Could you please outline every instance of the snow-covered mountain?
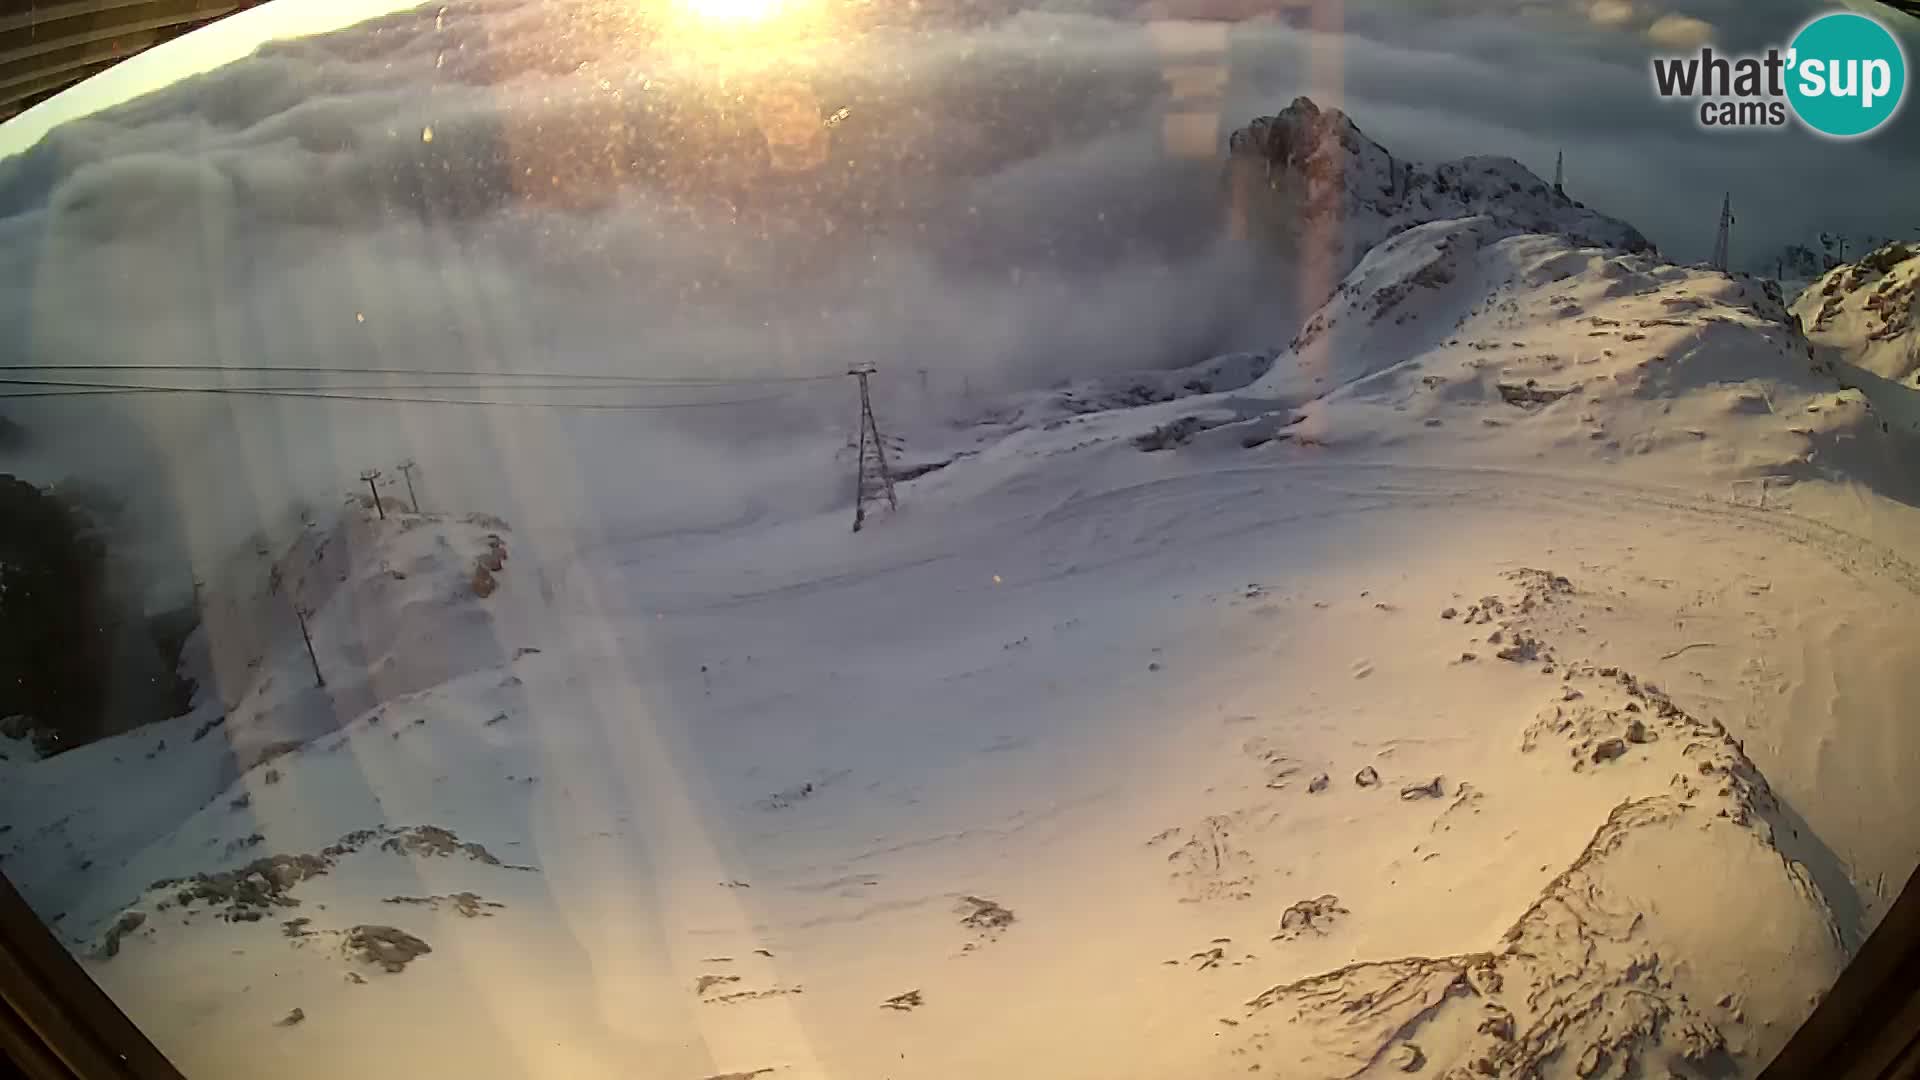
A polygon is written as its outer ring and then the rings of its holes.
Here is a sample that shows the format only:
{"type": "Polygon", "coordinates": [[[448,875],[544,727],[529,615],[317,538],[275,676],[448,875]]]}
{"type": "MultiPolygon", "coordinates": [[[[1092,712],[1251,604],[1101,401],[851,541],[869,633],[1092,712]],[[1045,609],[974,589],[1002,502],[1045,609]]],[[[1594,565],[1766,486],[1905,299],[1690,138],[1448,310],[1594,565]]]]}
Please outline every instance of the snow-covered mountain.
{"type": "MultiPolygon", "coordinates": [[[[1881,433],[1905,443],[1920,436],[1920,326],[1915,317],[1920,305],[1915,283],[1920,280],[1920,246],[1892,242],[1869,253],[1857,263],[1838,266],[1806,288],[1792,306],[1796,321],[1816,347],[1819,366],[1842,386],[1867,400],[1881,433]]],[[[1908,456],[1891,464],[1903,476],[1909,473],[1908,456]]]]}
{"type": "Polygon", "coordinates": [[[1794,302],[1793,311],[1812,341],[1844,351],[1856,365],[1881,378],[1910,383],[1920,376],[1920,297],[1915,285],[1920,282],[1920,245],[1893,243],[1872,251],[1855,263],[1835,267],[1814,281],[1794,302]]]}
{"type": "Polygon", "coordinates": [[[1229,135],[1229,180],[1237,192],[1254,193],[1253,212],[1270,227],[1278,227],[1317,249],[1334,246],[1338,278],[1381,241],[1407,228],[1434,221],[1483,215],[1516,230],[1565,236],[1579,244],[1639,253],[1653,247],[1634,227],[1574,202],[1510,157],[1472,156],[1430,165],[1399,158],[1363,133],[1343,111],[1300,97],[1277,114],[1258,118],[1229,135]]]}
{"type": "Polygon", "coordinates": [[[1918,260],[1844,268],[1789,312],[1771,282],[1664,263],[1629,226],[1566,202],[1510,160],[1397,164],[1339,113],[1303,101],[1235,136],[1233,166],[1345,262],[1286,347],[1010,395],[957,422],[888,427],[901,505],[850,534],[851,511],[746,514],[721,528],[630,535],[576,523],[379,512],[359,503],[280,550],[244,555],[208,584],[193,713],[49,759],[0,758],[0,853],[8,873],[114,996],[195,1076],[748,1077],[1062,1077],[1482,1075],[1756,1075],[1812,1007],[1912,873],[1920,798],[1896,763],[1920,760],[1911,724],[1920,574],[1900,548],[1916,531],[1908,436],[1855,370],[1901,389],[1888,335],[1918,260]]]}

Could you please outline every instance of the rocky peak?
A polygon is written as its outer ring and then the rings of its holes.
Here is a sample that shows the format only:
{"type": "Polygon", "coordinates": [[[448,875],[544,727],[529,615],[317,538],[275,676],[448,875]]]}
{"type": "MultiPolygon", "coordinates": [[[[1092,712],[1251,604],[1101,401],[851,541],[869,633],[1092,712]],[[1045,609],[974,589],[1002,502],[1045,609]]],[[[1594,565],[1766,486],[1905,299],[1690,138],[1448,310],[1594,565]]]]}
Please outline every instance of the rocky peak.
{"type": "Polygon", "coordinates": [[[1257,118],[1229,136],[1229,167],[1239,185],[1268,192],[1274,204],[1263,217],[1290,225],[1306,222],[1337,222],[1343,237],[1348,270],[1377,242],[1415,225],[1454,218],[1485,216],[1517,231],[1564,235],[1580,244],[1636,252],[1653,247],[1633,226],[1587,208],[1555,190],[1519,162],[1505,157],[1474,156],[1428,165],[1399,158],[1363,133],[1345,113],[1300,96],[1278,114],[1257,118]]]}
{"type": "Polygon", "coordinates": [[[1393,179],[1399,167],[1388,152],[1364,134],[1343,111],[1336,108],[1321,109],[1308,97],[1299,97],[1278,114],[1258,118],[1229,137],[1229,154],[1234,160],[1263,163],[1266,180],[1277,190],[1292,186],[1305,200],[1308,211],[1323,210],[1342,200],[1355,200],[1371,208],[1384,209],[1381,201],[1393,197],[1393,179]]]}

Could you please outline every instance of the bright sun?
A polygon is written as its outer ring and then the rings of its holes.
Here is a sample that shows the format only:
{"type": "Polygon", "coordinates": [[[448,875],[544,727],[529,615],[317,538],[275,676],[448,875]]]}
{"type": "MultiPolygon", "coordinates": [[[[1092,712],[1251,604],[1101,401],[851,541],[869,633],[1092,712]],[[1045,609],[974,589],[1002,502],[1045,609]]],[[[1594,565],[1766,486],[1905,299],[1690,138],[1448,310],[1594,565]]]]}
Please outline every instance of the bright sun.
{"type": "Polygon", "coordinates": [[[687,0],[688,6],[696,14],[709,20],[732,22],[755,22],[765,20],[775,13],[780,5],[780,0],[687,0]]]}

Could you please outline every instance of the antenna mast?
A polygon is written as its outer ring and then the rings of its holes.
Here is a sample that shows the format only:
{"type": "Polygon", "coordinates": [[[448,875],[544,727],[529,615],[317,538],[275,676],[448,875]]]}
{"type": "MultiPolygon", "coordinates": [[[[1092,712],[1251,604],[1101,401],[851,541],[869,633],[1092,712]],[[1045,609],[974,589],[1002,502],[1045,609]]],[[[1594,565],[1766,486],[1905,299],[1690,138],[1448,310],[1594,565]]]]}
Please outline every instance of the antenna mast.
{"type": "Polygon", "coordinates": [[[1720,214],[1717,234],[1712,259],[1712,267],[1722,272],[1728,271],[1730,229],[1735,220],[1730,207],[1730,191],[1723,198],[1723,207],[1720,214]]]}

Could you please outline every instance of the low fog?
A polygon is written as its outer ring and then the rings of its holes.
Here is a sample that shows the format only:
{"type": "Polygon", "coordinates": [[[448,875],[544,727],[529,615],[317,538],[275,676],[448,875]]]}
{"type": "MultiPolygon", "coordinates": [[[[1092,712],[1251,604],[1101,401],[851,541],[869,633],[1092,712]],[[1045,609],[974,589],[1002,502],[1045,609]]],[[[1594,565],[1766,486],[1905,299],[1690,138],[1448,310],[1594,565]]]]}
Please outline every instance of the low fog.
{"type": "Polygon", "coordinates": [[[1723,189],[1740,209],[1735,261],[1756,259],[1825,230],[1904,234],[1920,223],[1919,150],[1911,109],[1881,138],[1840,145],[1795,132],[1710,136],[1649,92],[1646,56],[1707,36],[1731,49],[1784,40],[1816,7],[1785,3],[1287,2],[1255,11],[1234,3],[838,5],[769,39],[603,1],[476,0],[403,11],[339,33],[265,46],[254,56],[64,127],[0,165],[0,325],[11,363],[74,367],[19,378],[182,383],[187,376],[84,368],[131,364],[621,375],[703,383],[511,390],[437,376],[223,373],[194,376],[231,387],[338,387],[340,394],[507,402],[498,406],[239,395],[145,394],[12,398],[0,417],[25,430],[0,443],[0,468],[45,483],[79,475],[125,493],[157,595],[176,598],[235,549],[285,537],[304,511],[338,506],[363,470],[414,458],[423,509],[501,513],[518,525],[600,532],[700,529],[845,502],[849,480],[837,463],[855,420],[847,363],[874,361],[882,415],[911,424],[965,415],[987,393],[1101,372],[1189,364],[1217,352],[1283,344],[1308,305],[1289,273],[1292,253],[1236,227],[1220,193],[1226,133],[1302,93],[1348,110],[1367,133],[1404,158],[1507,153],[1547,176],[1564,149],[1572,195],[1635,224],[1674,259],[1704,258],[1723,189]]]}

